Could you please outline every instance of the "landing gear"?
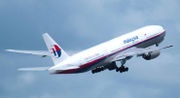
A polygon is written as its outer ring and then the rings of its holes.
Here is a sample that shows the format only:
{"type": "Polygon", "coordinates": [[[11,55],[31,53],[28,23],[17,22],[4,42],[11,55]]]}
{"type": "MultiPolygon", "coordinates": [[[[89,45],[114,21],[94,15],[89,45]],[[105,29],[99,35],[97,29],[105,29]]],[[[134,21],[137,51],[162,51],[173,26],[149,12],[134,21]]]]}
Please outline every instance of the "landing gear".
{"type": "Polygon", "coordinates": [[[120,73],[125,72],[129,70],[129,68],[124,66],[125,62],[126,64],[126,59],[122,60],[121,61],[121,67],[118,68],[117,66],[116,71],[117,73],[119,70],[120,73]]]}
{"type": "Polygon", "coordinates": [[[116,62],[113,62],[108,65],[99,67],[97,67],[91,71],[92,73],[93,74],[103,71],[107,69],[111,71],[112,70],[116,70],[116,72],[121,72],[119,73],[126,72],[130,69],[129,68],[124,66],[124,65],[128,59],[131,59],[129,58],[125,58],[127,59],[120,60],[121,64],[121,65],[119,68],[116,64],[116,62]]]}
{"type": "Polygon", "coordinates": [[[119,71],[120,73],[125,72],[129,70],[129,68],[124,66],[122,66],[116,69],[116,73],[117,72],[119,71]]]}
{"type": "Polygon", "coordinates": [[[93,74],[99,72],[104,71],[104,67],[99,67],[93,70],[92,71],[93,74]]]}

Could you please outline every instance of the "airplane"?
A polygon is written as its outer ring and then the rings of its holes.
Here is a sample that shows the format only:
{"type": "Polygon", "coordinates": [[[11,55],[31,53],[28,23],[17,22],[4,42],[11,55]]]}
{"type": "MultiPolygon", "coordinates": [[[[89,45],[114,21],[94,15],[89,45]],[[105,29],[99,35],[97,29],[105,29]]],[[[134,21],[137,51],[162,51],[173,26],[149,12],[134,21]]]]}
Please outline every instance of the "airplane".
{"type": "Polygon", "coordinates": [[[90,48],[83,51],[70,56],[47,34],[49,33],[45,33],[42,35],[47,47],[49,51],[38,51],[22,50],[6,49],[6,51],[11,52],[30,54],[37,55],[44,57],[48,56],[52,58],[54,65],[54,66],[50,67],[46,67],[24,68],[20,68],[17,70],[24,71],[47,71],[51,74],[70,74],[81,73],[90,71],[94,74],[105,70],[114,70],[117,72],[124,73],[122,72],[126,72],[130,69],[128,67],[124,66],[126,62],[132,58],[134,56],[141,57],[145,59],[146,60],[150,60],[155,58],[159,56],[161,50],[173,47],[173,45],[168,45],[163,47],[159,47],[159,45],[164,39],[166,32],[164,28],[162,26],[158,25],[148,25],[131,32],[118,37],[90,48]],[[118,66],[117,62],[120,62],[120,66],[118,66]]]}

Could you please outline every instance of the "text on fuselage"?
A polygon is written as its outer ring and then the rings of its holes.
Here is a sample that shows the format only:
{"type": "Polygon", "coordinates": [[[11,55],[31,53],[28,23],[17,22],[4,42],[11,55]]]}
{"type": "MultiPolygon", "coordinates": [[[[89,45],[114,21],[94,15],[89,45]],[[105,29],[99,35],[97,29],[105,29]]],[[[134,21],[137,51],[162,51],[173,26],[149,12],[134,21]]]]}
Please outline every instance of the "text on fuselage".
{"type": "Polygon", "coordinates": [[[125,45],[126,44],[132,42],[133,42],[138,39],[138,36],[133,36],[135,37],[129,38],[123,41],[125,45]]]}

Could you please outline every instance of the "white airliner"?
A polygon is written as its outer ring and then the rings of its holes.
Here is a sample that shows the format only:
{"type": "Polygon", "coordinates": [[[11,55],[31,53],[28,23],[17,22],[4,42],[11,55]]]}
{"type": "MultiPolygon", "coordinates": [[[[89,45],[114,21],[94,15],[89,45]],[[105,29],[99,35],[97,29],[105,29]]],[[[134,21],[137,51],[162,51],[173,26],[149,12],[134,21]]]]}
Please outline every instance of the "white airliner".
{"type": "Polygon", "coordinates": [[[149,25],[136,30],[116,38],[93,47],[78,53],[71,56],[68,55],[51,37],[46,33],[42,35],[47,46],[49,51],[36,51],[20,50],[6,49],[6,51],[20,53],[24,53],[28,54],[39,55],[43,57],[49,56],[53,59],[54,66],[50,67],[45,67],[25,68],[21,68],[18,70],[25,71],[42,71],[46,70],[50,72],[48,73],[55,74],[69,74],[80,73],[90,71],[92,71],[92,73],[95,73],[103,71],[107,69],[110,70],[116,70],[116,72],[120,72],[120,73],[128,71],[128,67],[123,66],[126,62],[126,61],[130,59],[134,56],[140,56],[144,58],[146,60],[150,60],[155,58],[159,56],[160,54],[160,50],[172,47],[172,45],[170,45],[163,47],[158,47],[159,45],[163,40],[165,36],[165,31],[162,26],[156,25],[149,25]],[[117,62],[121,62],[121,64],[118,68],[117,62]]]}

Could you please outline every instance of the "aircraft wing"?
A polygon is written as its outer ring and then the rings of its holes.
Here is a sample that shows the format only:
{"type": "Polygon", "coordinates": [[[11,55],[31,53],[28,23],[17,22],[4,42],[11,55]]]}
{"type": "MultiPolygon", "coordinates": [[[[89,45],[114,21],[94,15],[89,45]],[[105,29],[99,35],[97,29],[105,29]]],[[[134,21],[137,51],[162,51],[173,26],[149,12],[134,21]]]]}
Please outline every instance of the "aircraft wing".
{"type": "Polygon", "coordinates": [[[10,49],[6,49],[6,51],[11,52],[19,53],[30,54],[35,55],[39,55],[43,57],[50,56],[50,53],[47,51],[41,51],[40,49],[40,51],[26,50],[18,50],[10,49]]]}
{"type": "Polygon", "coordinates": [[[171,45],[167,46],[158,48],[160,47],[153,47],[155,46],[144,48],[137,48],[135,47],[128,50],[124,52],[123,52],[117,56],[112,59],[112,61],[116,61],[120,60],[125,59],[128,57],[131,57],[137,55],[137,56],[141,56],[146,53],[152,52],[153,51],[165,49],[173,47],[173,45],[171,45]]]}

